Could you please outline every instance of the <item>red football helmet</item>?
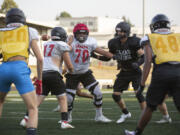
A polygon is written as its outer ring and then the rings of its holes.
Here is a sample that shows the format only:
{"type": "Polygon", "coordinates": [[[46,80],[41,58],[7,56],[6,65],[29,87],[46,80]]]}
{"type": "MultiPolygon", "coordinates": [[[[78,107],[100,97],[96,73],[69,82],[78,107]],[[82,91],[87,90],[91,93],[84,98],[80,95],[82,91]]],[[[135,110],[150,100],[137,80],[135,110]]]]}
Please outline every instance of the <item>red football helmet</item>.
{"type": "Polygon", "coordinates": [[[73,32],[74,36],[76,39],[77,40],[82,43],[82,42],[86,41],[87,37],[88,37],[89,31],[88,27],[84,24],[83,23],[79,23],[74,27],[73,32]]]}

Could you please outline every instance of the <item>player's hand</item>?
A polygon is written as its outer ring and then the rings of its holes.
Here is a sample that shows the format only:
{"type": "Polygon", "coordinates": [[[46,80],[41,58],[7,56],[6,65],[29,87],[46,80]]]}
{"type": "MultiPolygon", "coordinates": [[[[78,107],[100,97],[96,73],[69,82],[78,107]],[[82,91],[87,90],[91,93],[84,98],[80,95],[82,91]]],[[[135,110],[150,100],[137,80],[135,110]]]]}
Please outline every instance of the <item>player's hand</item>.
{"type": "Polygon", "coordinates": [[[62,73],[63,75],[67,73],[67,69],[64,68],[62,71],[62,73]]]}
{"type": "Polygon", "coordinates": [[[71,36],[68,36],[68,40],[67,44],[70,45],[71,45],[74,39],[73,35],[69,35],[71,36]]]}
{"type": "Polygon", "coordinates": [[[37,95],[41,95],[42,93],[42,81],[40,80],[36,80],[34,84],[36,87],[36,93],[37,95]]]}

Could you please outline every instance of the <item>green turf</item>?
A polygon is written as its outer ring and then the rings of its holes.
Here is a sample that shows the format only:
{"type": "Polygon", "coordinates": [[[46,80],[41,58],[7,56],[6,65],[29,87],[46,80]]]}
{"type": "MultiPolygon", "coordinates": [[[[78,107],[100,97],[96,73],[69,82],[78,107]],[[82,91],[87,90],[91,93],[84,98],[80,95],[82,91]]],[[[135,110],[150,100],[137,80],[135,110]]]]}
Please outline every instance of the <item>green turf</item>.
{"type": "MultiPolygon", "coordinates": [[[[57,100],[47,100],[43,102],[39,109],[39,122],[38,135],[124,135],[124,129],[128,129],[131,130],[135,129],[138,120],[140,115],[140,108],[137,101],[134,97],[133,93],[124,93],[123,97],[129,110],[132,114],[132,118],[128,119],[125,123],[121,124],[116,124],[115,122],[121,114],[121,112],[117,105],[113,101],[110,94],[104,94],[103,102],[103,111],[105,115],[109,118],[113,120],[113,122],[108,124],[98,123],[94,122],[95,110],[90,99],[81,98],[77,97],[74,106],[73,116],[73,120],[72,125],[74,125],[75,129],[62,130],[58,124],[58,120],[60,120],[60,113],[51,111],[57,106],[57,100]]],[[[18,96],[13,92],[7,98],[4,106],[3,115],[0,121],[0,135],[25,135],[25,130],[20,127],[19,123],[25,113],[25,107],[19,96],[18,96]],[[14,99],[18,99],[18,101],[14,101],[14,99]]],[[[143,135],[180,135],[179,129],[180,127],[180,116],[175,107],[171,98],[166,101],[169,111],[169,113],[173,120],[173,124],[162,124],[160,125],[155,123],[155,121],[160,119],[162,116],[158,111],[154,112],[153,116],[151,121],[145,130],[143,135]]],[[[53,96],[48,96],[48,98],[56,98],[53,96]]]]}

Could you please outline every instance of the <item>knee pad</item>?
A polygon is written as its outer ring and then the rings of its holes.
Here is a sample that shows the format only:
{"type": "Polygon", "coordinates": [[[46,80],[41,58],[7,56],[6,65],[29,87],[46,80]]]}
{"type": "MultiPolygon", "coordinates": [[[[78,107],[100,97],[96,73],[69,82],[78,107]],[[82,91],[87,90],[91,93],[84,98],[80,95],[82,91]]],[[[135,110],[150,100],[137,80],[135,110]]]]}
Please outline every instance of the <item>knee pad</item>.
{"type": "Polygon", "coordinates": [[[138,93],[140,94],[136,94],[136,98],[138,99],[139,103],[141,103],[145,101],[145,99],[142,93],[138,93]]]}
{"type": "Polygon", "coordinates": [[[67,92],[67,97],[68,107],[68,111],[72,111],[73,107],[74,97],[75,99],[75,94],[73,93],[67,92]]]}
{"type": "Polygon", "coordinates": [[[119,102],[121,99],[121,95],[118,95],[112,94],[112,97],[115,102],[119,102]]]}
{"type": "Polygon", "coordinates": [[[98,107],[102,106],[102,92],[100,91],[100,87],[98,83],[99,82],[96,83],[89,88],[89,92],[90,91],[93,96],[94,94],[94,105],[98,107]]]}
{"type": "Polygon", "coordinates": [[[152,111],[152,112],[156,110],[157,109],[157,105],[152,105],[148,103],[147,102],[147,107],[149,107],[152,111]]]}

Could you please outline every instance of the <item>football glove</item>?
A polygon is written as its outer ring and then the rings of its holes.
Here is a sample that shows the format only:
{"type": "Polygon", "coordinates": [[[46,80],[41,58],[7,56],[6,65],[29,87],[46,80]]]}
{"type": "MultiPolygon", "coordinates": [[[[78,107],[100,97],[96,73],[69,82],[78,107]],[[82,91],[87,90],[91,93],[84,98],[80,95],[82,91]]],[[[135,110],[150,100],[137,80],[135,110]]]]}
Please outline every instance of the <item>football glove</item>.
{"type": "Polygon", "coordinates": [[[41,95],[42,93],[42,81],[40,80],[36,80],[34,83],[34,84],[36,87],[36,93],[37,95],[41,95]]]}

